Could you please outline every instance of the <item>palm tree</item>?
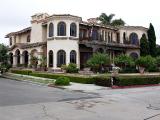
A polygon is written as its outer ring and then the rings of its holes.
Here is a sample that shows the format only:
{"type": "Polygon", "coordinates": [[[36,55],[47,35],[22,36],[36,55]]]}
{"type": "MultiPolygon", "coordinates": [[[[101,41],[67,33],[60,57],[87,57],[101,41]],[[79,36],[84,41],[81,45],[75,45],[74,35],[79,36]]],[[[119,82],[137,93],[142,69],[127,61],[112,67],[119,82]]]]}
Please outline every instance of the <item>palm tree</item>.
{"type": "Polygon", "coordinates": [[[116,19],[112,21],[111,25],[114,26],[124,26],[125,24],[125,22],[120,18],[121,19],[116,19]]]}
{"type": "Polygon", "coordinates": [[[105,13],[101,13],[101,14],[98,18],[98,20],[100,20],[102,24],[107,25],[111,25],[111,22],[113,18],[115,15],[115,14],[106,15],[105,13]]]}
{"type": "Polygon", "coordinates": [[[116,19],[112,20],[115,15],[115,14],[106,15],[105,13],[101,13],[101,14],[97,19],[101,21],[101,24],[105,25],[118,26],[124,26],[125,24],[125,22],[121,19],[116,19]]]}

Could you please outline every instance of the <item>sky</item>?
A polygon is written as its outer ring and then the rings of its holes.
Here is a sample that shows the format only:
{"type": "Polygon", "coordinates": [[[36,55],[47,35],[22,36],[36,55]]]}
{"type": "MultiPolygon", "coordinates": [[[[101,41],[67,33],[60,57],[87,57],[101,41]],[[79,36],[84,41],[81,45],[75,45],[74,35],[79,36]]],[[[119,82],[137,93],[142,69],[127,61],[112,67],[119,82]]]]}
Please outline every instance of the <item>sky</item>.
{"type": "Polygon", "coordinates": [[[8,39],[4,38],[7,33],[14,32],[23,29],[23,28],[31,26],[30,22],[31,18],[31,16],[35,14],[36,13],[48,13],[49,15],[56,14],[70,14],[82,17],[82,18],[85,22],[88,18],[92,18],[97,17],[102,13],[106,13],[108,15],[112,13],[116,14],[115,15],[115,18],[122,18],[126,23],[126,25],[137,26],[143,26],[148,28],[150,23],[152,23],[155,29],[157,39],[157,43],[160,44],[160,15],[158,18],[158,11],[160,11],[159,3],[158,0],[1,0],[0,7],[0,43],[4,43],[4,44],[8,45],[8,39]]]}

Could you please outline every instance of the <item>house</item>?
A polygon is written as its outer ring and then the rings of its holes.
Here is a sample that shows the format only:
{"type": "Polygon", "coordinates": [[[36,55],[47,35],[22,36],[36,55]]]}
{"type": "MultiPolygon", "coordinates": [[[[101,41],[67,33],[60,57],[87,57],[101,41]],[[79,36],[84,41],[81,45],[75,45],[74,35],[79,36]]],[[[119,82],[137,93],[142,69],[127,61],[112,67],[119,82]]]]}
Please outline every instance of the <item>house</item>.
{"type": "MultiPolygon", "coordinates": [[[[59,14],[49,15],[45,13],[35,14],[35,15],[31,16],[31,27],[26,28],[22,30],[16,32],[12,32],[6,35],[6,38],[9,38],[9,49],[10,61],[14,68],[21,64],[30,65],[30,58],[33,56],[40,58],[43,56],[47,56],[47,67],[55,71],[60,69],[61,65],[66,64],[72,63],[76,63],[79,68],[84,68],[87,60],[91,57],[93,53],[98,52],[109,54],[111,60],[114,60],[114,57],[120,54],[126,54],[131,56],[134,58],[138,58],[140,55],[140,39],[143,33],[147,35],[147,28],[139,26],[119,26],[121,27],[106,26],[99,24],[93,17],[86,22],[82,21],[82,18],[80,17],[68,14],[59,14]]],[[[41,64],[40,61],[37,61],[39,66],[41,64]]]]}

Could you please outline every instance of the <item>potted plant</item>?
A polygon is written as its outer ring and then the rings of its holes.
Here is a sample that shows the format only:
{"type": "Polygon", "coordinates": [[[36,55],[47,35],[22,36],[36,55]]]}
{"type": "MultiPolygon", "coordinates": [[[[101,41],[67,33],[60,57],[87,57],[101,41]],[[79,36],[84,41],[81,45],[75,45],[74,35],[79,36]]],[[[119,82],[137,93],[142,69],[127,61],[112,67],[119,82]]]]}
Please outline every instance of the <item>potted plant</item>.
{"type": "Polygon", "coordinates": [[[47,58],[44,56],[43,56],[39,59],[41,63],[40,66],[45,72],[47,69],[47,58]]]}
{"type": "Polygon", "coordinates": [[[39,61],[38,57],[31,55],[30,64],[31,62],[32,68],[36,69],[38,64],[38,59],[39,61]]]}

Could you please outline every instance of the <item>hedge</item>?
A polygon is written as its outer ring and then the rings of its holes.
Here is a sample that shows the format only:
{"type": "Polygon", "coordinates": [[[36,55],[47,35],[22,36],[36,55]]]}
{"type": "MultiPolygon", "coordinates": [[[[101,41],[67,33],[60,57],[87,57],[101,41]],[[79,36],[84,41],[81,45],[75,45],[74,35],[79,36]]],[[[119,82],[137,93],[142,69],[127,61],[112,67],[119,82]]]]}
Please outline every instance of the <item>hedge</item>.
{"type": "Polygon", "coordinates": [[[111,77],[107,76],[99,76],[97,77],[93,77],[95,84],[100,86],[111,87],[111,77]]]}
{"type": "Polygon", "coordinates": [[[41,77],[53,79],[56,79],[60,77],[68,77],[69,78],[71,82],[81,83],[86,84],[94,84],[94,80],[93,77],[78,77],[65,75],[59,74],[52,74],[42,73],[32,72],[30,75],[32,76],[41,77]]]}
{"type": "MultiPolygon", "coordinates": [[[[29,70],[11,70],[12,73],[27,75],[29,75],[37,77],[41,77],[45,78],[56,79],[60,77],[65,77],[69,78],[71,82],[81,83],[86,84],[97,84],[95,85],[110,87],[111,85],[111,80],[110,76],[105,76],[89,77],[80,77],[68,75],[56,74],[45,73],[33,72],[29,70]]],[[[113,84],[119,86],[123,86],[140,85],[144,85],[155,84],[159,84],[160,82],[160,76],[142,75],[144,76],[119,76],[114,78],[113,84]]]]}
{"type": "Polygon", "coordinates": [[[110,80],[109,77],[103,77],[105,76],[101,77],[81,77],[73,76],[58,74],[54,74],[44,73],[34,72],[26,70],[11,70],[12,73],[27,75],[38,77],[48,78],[52,79],[56,79],[60,77],[65,77],[69,78],[71,82],[81,83],[86,84],[94,84],[102,86],[108,86],[109,88],[110,84],[110,80]]]}
{"type": "Polygon", "coordinates": [[[140,85],[144,85],[155,84],[159,84],[160,82],[160,76],[137,76],[139,77],[135,76],[121,76],[114,78],[114,85],[121,86],[125,86],[140,85]]]}
{"type": "Polygon", "coordinates": [[[29,75],[33,72],[30,70],[10,70],[12,74],[13,73],[26,75],[29,75]]]}

